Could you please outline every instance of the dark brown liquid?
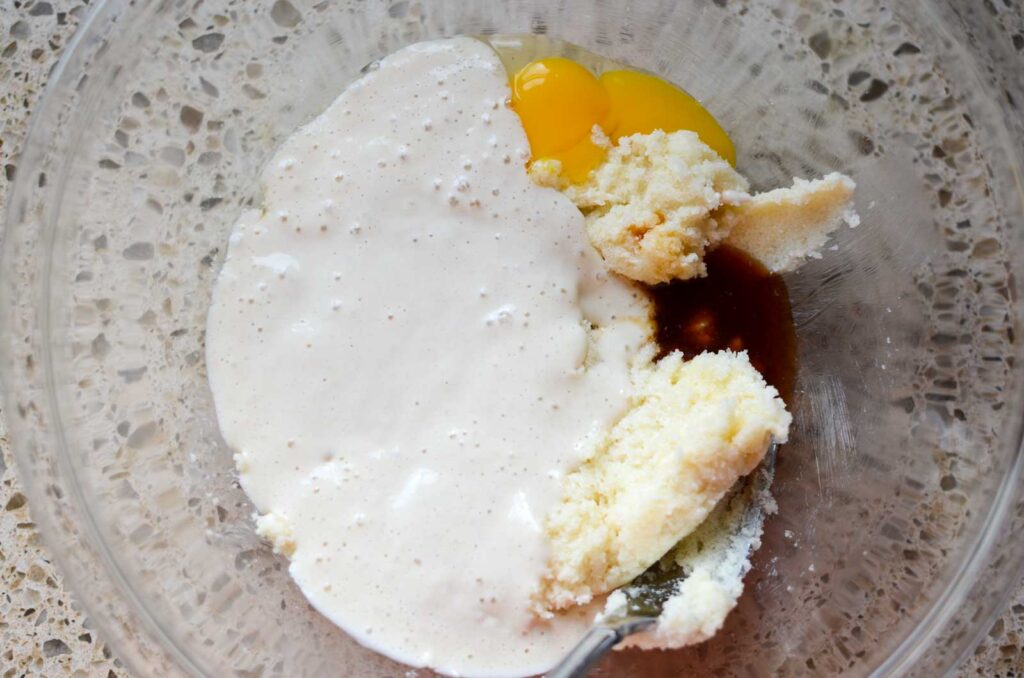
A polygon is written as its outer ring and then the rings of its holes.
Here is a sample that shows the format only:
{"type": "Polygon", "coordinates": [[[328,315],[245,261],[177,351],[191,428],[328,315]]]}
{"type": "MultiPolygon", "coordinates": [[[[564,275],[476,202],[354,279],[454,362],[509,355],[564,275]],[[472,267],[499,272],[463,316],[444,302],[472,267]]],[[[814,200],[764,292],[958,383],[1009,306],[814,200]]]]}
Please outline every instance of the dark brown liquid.
{"type": "Polygon", "coordinates": [[[720,246],[705,257],[707,277],[673,282],[649,288],[655,304],[657,339],[662,355],[679,349],[687,360],[704,351],[747,350],[754,367],[789,401],[794,384],[796,368],[796,339],[787,288],[781,276],[771,273],[760,263],[736,248],[720,246]]]}

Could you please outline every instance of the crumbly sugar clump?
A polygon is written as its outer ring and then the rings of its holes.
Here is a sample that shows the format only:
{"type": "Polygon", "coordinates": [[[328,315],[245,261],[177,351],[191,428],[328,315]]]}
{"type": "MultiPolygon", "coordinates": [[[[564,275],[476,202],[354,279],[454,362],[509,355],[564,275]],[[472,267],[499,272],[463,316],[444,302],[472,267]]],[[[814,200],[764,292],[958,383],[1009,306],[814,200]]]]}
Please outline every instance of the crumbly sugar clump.
{"type": "Polygon", "coordinates": [[[747,180],[691,131],[655,132],[624,137],[614,147],[595,129],[595,141],[607,147],[607,158],[579,185],[567,184],[560,179],[558,161],[540,160],[530,167],[531,178],[540,185],[558,188],[584,213],[587,235],[609,269],[627,278],[650,285],[705,276],[704,254],[724,242],[741,248],[775,272],[791,271],[807,258],[818,256],[829,235],[844,221],[852,227],[860,223],[851,206],[855,183],[847,176],[835,172],[816,180],[795,179],[791,187],[751,195],[747,180]]]}
{"type": "Polygon", "coordinates": [[[680,353],[672,353],[656,363],[637,367],[633,406],[610,431],[591,457],[564,479],[562,499],[545,523],[552,551],[547,575],[541,585],[538,606],[547,611],[582,604],[635,578],[701,524],[738,478],[749,473],[760,463],[772,439],[785,442],[791,418],[776,390],[765,382],[744,353],[706,353],[684,362],[680,353]]]}

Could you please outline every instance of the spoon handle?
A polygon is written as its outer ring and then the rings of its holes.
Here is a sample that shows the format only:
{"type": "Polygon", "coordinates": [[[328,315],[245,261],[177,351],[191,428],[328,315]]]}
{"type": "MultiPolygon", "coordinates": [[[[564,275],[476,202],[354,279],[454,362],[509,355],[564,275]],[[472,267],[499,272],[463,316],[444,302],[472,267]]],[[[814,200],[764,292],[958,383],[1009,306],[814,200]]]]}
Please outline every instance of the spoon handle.
{"type": "Polygon", "coordinates": [[[622,634],[615,628],[597,626],[590,629],[580,641],[562,660],[556,667],[546,674],[546,678],[582,678],[595,663],[610,649],[622,639],[622,634]]]}
{"type": "Polygon", "coordinates": [[[588,632],[557,666],[546,674],[546,678],[582,678],[597,661],[609,650],[629,635],[640,631],[653,625],[656,620],[643,618],[639,619],[634,618],[614,626],[599,625],[591,628],[588,632]]]}

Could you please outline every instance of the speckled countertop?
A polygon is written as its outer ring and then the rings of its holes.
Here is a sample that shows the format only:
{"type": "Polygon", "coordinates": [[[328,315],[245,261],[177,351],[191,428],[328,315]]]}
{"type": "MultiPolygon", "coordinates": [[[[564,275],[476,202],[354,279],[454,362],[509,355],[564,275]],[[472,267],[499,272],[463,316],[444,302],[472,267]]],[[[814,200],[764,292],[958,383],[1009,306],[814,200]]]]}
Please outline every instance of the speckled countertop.
{"type": "MultiPolygon", "coordinates": [[[[21,491],[3,423],[0,418],[0,678],[28,675],[99,677],[126,676],[124,668],[66,589],[39,536],[31,519],[31,509],[21,491]]],[[[25,134],[27,119],[59,55],[88,9],[88,0],[0,0],[0,166],[0,215],[10,180],[17,170],[17,154],[25,134]]],[[[960,676],[1024,676],[1024,586],[1008,603],[1008,610],[997,620],[979,648],[960,671],[960,676]]],[[[1019,52],[1024,51],[1024,34],[1007,35],[1019,52]]],[[[1004,1],[1009,11],[1011,3],[1004,1]]]]}

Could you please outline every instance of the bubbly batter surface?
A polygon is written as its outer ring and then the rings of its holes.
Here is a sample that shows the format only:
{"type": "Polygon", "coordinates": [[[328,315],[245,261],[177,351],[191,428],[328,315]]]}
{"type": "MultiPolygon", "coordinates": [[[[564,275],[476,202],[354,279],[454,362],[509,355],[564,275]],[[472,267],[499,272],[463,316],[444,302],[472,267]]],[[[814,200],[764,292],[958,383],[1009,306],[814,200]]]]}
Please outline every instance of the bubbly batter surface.
{"type": "Polygon", "coordinates": [[[290,572],[314,607],[362,642],[403,662],[468,675],[525,675],[546,670],[585,631],[595,611],[583,608],[545,624],[531,616],[530,601],[549,557],[542,522],[559,497],[562,475],[582,458],[627,405],[630,358],[649,337],[648,302],[629,285],[610,279],[587,241],[580,213],[562,194],[534,185],[523,168],[529,148],[520,120],[507,106],[507,75],[490,47],[469,37],[414,45],[394,54],[344,92],[325,112],[286,141],[264,171],[262,209],[244,214],[236,224],[209,318],[207,361],[222,432],[236,453],[241,482],[261,513],[260,530],[291,558],[290,572]]]}

